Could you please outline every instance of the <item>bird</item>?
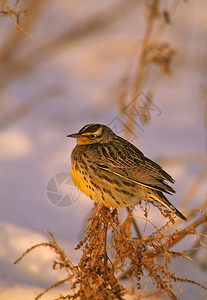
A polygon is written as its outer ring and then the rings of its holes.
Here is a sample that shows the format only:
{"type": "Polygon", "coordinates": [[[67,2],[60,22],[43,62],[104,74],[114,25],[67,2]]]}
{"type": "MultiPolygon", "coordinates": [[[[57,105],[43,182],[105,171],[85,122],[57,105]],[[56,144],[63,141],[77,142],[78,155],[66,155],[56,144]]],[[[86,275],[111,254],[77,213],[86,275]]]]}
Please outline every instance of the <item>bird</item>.
{"type": "Polygon", "coordinates": [[[71,168],[70,173],[73,181],[77,188],[81,190],[86,195],[96,202],[108,208],[129,207],[138,204],[141,199],[152,203],[158,203],[170,210],[183,220],[187,220],[183,214],[173,206],[163,193],[172,194],[176,192],[167,182],[174,183],[174,179],[159,165],[145,156],[137,147],[123,138],[115,134],[108,126],[101,124],[88,124],[79,130],[79,132],[67,135],[68,137],[77,139],[77,144],[72,151],[71,156],[71,168]]]}

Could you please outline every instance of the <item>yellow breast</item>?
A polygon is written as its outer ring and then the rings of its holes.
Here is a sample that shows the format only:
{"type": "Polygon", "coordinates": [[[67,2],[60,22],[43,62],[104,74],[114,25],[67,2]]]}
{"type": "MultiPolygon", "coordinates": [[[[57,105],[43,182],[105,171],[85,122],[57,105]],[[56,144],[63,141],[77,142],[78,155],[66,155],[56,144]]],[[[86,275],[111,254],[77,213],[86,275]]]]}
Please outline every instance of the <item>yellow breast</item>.
{"type": "Polygon", "coordinates": [[[78,170],[80,169],[74,169],[72,166],[70,172],[70,173],[73,181],[76,187],[82,191],[80,192],[83,192],[86,196],[91,197],[90,189],[88,187],[87,178],[85,177],[86,178],[85,180],[83,174],[78,170]]]}

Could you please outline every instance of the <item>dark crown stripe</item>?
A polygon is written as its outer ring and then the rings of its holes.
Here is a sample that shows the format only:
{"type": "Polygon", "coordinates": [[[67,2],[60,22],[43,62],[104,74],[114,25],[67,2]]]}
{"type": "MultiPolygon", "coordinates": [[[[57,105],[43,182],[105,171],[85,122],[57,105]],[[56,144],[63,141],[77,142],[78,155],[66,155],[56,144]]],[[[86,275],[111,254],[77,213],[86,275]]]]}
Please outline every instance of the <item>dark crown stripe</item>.
{"type": "Polygon", "coordinates": [[[79,132],[81,133],[86,132],[87,132],[87,129],[93,125],[90,124],[88,125],[86,125],[82,128],[81,128],[79,132]]]}
{"type": "Polygon", "coordinates": [[[90,133],[90,132],[92,133],[97,131],[101,126],[102,125],[96,124],[90,124],[85,126],[78,132],[83,133],[90,133]]]}

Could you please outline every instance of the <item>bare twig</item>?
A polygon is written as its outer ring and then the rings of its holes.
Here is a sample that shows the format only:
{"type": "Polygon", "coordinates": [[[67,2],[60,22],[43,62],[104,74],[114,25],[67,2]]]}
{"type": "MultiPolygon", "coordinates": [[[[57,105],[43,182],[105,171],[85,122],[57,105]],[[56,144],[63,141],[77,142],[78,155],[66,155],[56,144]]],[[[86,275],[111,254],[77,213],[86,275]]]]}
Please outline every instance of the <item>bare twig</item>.
{"type": "MultiPolygon", "coordinates": [[[[186,227],[186,228],[181,230],[178,232],[178,236],[174,239],[167,243],[167,247],[166,248],[169,249],[185,237],[189,232],[194,231],[197,227],[206,222],[207,222],[207,215],[204,215],[199,218],[191,224],[186,227]]],[[[158,251],[148,251],[144,254],[149,258],[154,258],[158,256],[161,253],[159,249],[158,251]]],[[[165,248],[165,244],[164,247],[165,248]]]]}

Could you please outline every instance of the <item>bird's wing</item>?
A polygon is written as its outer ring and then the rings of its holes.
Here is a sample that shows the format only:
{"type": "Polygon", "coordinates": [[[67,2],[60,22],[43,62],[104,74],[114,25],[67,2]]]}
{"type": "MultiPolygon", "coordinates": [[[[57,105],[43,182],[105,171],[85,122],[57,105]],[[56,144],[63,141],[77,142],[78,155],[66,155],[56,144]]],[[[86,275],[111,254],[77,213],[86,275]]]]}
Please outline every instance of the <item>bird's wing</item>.
{"type": "Polygon", "coordinates": [[[174,181],[171,176],[167,173],[157,164],[143,155],[136,147],[131,144],[127,142],[128,147],[120,147],[116,149],[118,151],[117,155],[106,156],[104,155],[97,157],[93,157],[93,159],[97,160],[96,163],[100,169],[118,176],[131,181],[162,192],[171,193],[176,192],[169,185],[165,183],[165,180],[173,183],[174,181]]]}

